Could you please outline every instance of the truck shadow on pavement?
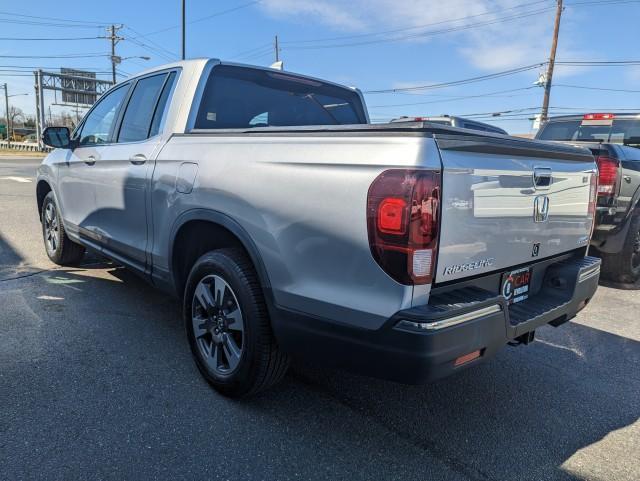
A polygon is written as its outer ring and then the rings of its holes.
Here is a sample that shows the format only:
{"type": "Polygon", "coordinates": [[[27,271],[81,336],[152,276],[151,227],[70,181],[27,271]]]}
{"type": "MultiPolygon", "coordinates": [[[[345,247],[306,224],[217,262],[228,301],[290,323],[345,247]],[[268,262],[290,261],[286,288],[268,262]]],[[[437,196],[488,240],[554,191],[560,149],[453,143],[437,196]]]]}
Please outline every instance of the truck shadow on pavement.
{"type": "MultiPolygon", "coordinates": [[[[121,478],[171,477],[190,472],[199,463],[199,476],[214,473],[234,479],[287,479],[297,475],[304,479],[584,479],[596,468],[570,459],[615,431],[628,427],[639,419],[640,342],[574,323],[539,330],[539,341],[525,348],[506,348],[495,359],[429,386],[407,386],[295,363],[282,384],[254,399],[234,402],[221,397],[202,380],[192,362],[182,325],[179,302],[159,292],[122,268],[113,266],[107,269],[66,269],[6,283],[0,291],[0,303],[13,303],[3,315],[0,360],[4,365],[0,401],[5,408],[4,448],[11,452],[0,470],[7,475],[43,472],[70,479],[88,471],[97,477],[108,475],[115,465],[121,478]],[[219,461],[229,443],[242,451],[243,461],[237,466],[219,461]]],[[[638,467],[626,465],[636,459],[633,452],[620,461],[616,472],[605,479],[637,479],[638,467]]]]}

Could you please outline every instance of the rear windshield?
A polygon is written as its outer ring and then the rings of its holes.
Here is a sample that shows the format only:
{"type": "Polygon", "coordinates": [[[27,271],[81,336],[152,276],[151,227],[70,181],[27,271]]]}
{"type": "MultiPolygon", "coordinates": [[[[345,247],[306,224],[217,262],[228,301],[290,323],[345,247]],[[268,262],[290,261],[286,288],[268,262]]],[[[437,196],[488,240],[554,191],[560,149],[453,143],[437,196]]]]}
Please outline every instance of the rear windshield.
{"type": "Polygon", "coordinates": [[[203,129],[250,128],[254,127],[355,124],[367,123],[359,95],[351,90],[283,73],[240,67],[219,65],[213,68],[207,81],[195,123],[195,128],[203,129]]]}
{"type": "Polygon", "coordinates": [[[584,141],[614,143],[622,144],[634,147],[640,147],[640,119],[616,119],[611,122],[601,122],[601,125],[597,125],[597,122],[584,122],[581,120],[551,121],[546,124],[538,134],[536,138],[542,140],[573,141],[584,141]]]}

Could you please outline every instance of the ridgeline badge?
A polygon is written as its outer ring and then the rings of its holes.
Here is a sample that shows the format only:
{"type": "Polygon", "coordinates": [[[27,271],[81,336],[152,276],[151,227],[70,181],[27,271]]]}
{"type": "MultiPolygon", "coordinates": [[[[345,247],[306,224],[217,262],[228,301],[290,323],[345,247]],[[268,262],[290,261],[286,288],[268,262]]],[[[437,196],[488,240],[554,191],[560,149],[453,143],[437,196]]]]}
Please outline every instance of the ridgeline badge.
{"type": "Polygon", "coordinates": [[[495,258],[488,258],[477,261],[449,266],[445,268],[443,274],[448,275],[456,274],[462,272],[479,269],[486,267],[492,266],[495,262],[495,258]]]}

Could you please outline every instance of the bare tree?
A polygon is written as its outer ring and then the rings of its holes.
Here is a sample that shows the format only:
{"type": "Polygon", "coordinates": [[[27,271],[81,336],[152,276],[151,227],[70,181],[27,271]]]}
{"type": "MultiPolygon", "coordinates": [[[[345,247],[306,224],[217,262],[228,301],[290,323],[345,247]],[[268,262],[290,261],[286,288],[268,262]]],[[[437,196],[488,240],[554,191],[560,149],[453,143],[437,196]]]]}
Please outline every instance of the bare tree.
{"type": "Polygon", "coordinates": [[[24,112],[18,107],[10,106],[9,109],[9,114],[10,122],[13,129],[19,124],[23,123],[25,118],[24,112]]]}

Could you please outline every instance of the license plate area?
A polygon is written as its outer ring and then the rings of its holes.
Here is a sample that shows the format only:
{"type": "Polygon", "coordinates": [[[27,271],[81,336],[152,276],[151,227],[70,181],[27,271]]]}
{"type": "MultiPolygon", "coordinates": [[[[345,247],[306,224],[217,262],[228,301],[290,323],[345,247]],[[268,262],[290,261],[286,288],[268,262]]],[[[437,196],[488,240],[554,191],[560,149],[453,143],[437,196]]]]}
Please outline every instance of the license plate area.
{"type": "Polygon", "coordinates": [[[502,275],[501,284],[501,293],[509,305],[524,301],[529,297],[530,289],[531,274],[532,270],[531,267],[525,267],[517,270],[506,272],[502,275]]]}

